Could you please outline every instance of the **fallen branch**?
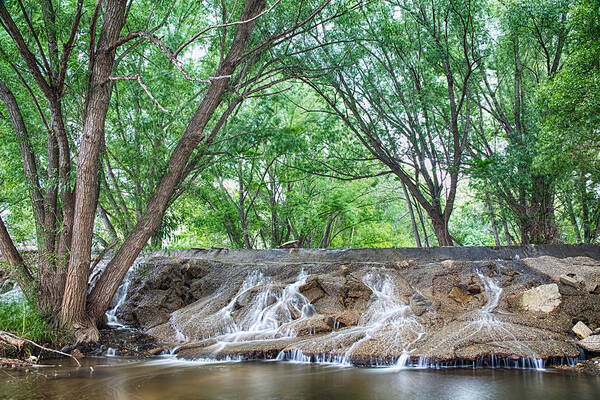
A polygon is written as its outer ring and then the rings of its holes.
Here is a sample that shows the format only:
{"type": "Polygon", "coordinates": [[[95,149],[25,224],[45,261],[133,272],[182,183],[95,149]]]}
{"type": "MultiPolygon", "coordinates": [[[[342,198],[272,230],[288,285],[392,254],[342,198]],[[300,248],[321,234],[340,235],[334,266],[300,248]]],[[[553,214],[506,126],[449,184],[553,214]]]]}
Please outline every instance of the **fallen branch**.
{"type": "Polygon", "coordinates": [[[25,344],[30,344],[44,351],[62,355],[73,359],[77,363],[78,367],[82,366],[77,358],[70,354],[42,346],[30,340],[23,338],[17,336],[11,333],[3,331],[0,331],[0,340],[10,345],[18,347],[19,349],[25,344]]]}

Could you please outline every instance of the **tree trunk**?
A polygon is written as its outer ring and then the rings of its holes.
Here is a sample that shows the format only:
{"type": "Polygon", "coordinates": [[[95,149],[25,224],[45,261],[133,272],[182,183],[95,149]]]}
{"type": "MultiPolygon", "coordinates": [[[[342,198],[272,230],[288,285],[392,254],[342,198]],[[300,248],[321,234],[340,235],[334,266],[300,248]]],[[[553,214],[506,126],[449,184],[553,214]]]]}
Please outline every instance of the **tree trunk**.
{"type": "Polygon", "coordinates": [[[564,197],[565,202],[570,221],[572,225],[576,238],[577,243],[581,243],[582,239],[579,228],[574,211],[571,199],[569,194],[567,192],[564,197]]]}
{"type": "Polygon", "coordinates": [[[501,244],[499,238],[498,232],[496,226],[495,215],[492,203],[490,197],[489,192],[485,191],[485,200],[487,208],[489,213],[491,226],[495,241],[495,246],[500,246],[501,244]]]}
{"type": "Polygon", "coordinates": [[[86,314],[86,304],[87,282],[91,260],[91,252],[95,213],[97,204],[99,183],[98,178],[100,151],[104,143],[104,134],[105,120],[110,98],[110,89],[109,78],[112,72],[116,50],[114,44],[118,39],[125,20],[126,0],[106,0],[104,22],[95,53],[89,56],[94,59],[85,109],[83,129],[78,158],[73,228],[73,238],[60,317],[62,325],[72,325],[77,341],[98,341],[99,333],[86,314]]]}
{"type": "Polygon", "coordinates": [[[537,177],[535,180],[531,200],[529,205],[519,210],[517,214],[520,221],[519,226],[521,237],[521,245],[534,244],[547,244],[552,242],[556,236],[556,228],[554,222],[554,210],[552,190],[547,184],[545,177],[537,177]]]}
{"type": "Polygon", "coordinates": [[[405,184],[403,182],[402,184],[403,190],[406,202],[408,207],[409,213],[411,220],[411,224],[417,247],[420,248],[422,247],[421,241],[413,209],[411,200],[405,184]]]}
{"type": "Polygon", "coordinates": [[[441,216],[430,215],[435,235],[438,242],[438,246],[453,246],[453,242],[448,229],[448,222],[441,216]]]}
{"type": "Polygon", "coordinates": [[[177,185],[182,179],[182,174],[193,151],[205,137],[203,132],[212,115],[221,102],[231,75],[233,74],[247,45],[255,25],[257,21],[255,17],[264,9],[265,0],[247,0],[240,19],[247,22],[239,25],[233,42],[227,55],[219,66],[216,75],[222,78],[212,81],[202,101],[171,156],[166,168],[166,172],[149,202],[144,213],[106,268],[88,297],[87,311],[90,317],[96,322],[100,322],[114,295],[125,275],[152,234],[158,227],[172,195],[177,185]]]}
{"type": "Polygon", "coordinates": [[[427,232],[423,214],[421,210],[421,207],[417,204],[416,203],[417,212],[419,217],[420,223],[422,229],[424,241],[425,241],[425,245],[427,248],[431,247],[429,241],[429,236],[427,232]]]}

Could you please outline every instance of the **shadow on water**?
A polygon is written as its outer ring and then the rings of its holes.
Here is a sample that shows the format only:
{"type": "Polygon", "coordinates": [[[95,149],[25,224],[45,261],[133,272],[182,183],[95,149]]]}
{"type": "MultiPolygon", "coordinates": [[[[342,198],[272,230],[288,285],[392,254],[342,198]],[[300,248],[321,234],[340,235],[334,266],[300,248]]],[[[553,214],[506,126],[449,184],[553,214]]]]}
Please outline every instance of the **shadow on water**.
{"type": "Polygon", "coordinates": [[[371,369],[272,362],[230,363],[204,363],[176,361],[169,359],[134,361],[113,358],[109,359],[87,359],[82,368],[67,366],[38,368],[35,374],[3,370],[0,374],[0,398],[5,399],[259,399],[437,399],[567,399],[600,399],[600,378],[564,374],[552,371],[494,370],[429,370],[371,369]]]}

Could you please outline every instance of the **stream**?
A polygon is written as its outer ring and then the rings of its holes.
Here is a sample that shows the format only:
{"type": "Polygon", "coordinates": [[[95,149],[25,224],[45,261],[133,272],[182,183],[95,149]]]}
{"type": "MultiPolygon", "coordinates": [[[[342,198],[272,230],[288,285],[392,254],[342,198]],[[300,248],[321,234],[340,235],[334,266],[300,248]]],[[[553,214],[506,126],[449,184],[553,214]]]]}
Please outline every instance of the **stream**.
{"type": "MultiPolygon", "coordinates": [[[[443,370],[380,368],[359,368],[276,362],[199,363],[179,361],[168,358],[138,361],[115,358],[87,358],[80,369],[67,365],[55,367],[50,366],[37,368],[33,374],[15,371],[4,371],[0,375],[0,398],[5,399],[173,399],[425,399],[498,399],[502,398],[521,399],[597,399],[600,393],[600,378],[565,374],[555,371],[488,369],[447,369],[443,370]]],[[[58,363],[69,364],[70,360],[54,360],[58,363]]]]}

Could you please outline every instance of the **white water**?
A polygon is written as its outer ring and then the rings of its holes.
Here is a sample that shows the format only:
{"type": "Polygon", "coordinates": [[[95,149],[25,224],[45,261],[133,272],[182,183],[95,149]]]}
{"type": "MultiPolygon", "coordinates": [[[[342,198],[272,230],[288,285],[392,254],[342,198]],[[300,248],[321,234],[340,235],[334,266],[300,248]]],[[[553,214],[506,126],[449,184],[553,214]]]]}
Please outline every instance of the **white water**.
{"type": "Polygon", "coordinates": [[[133,271],[137,264],[134,264],[129,270],[126,274],[123,280],[114,296],[117,300],[115,306],[111,309],[106,312],[107,320],[107,325],[116,328],[125,328],[127,327],[118,320],[117,315],[118,309],[125,303],[133,275],[133,271]]]}
{"type": "Polygon", "coordinates": [[[401,368],[407,367],[409,362],[413,344],[419,340],[425,332],[423,326],[417,321],[408,304],[401,301],[398,295],[394,281],[390,276],[379,271],[368,271],[363,278],[363,282],[373,293],[371,303],[360,319],[358,326],[332,332],[327,335],[322,340],[328,343],[328,347],[344,348],[343,344],[349,339],[355,338],[354,342],[342,354],[328,353],[306,355],[301,350],[283,351],[278,355],[277,359],[299,362],[313,362],[346,366],[353,366],[353,357],[365,342],[382,336],[393,337],[393,341],[389,344],[391,352],[397,351],[401,354],[396,363],[396,367],[401,368]]]}
{"type": "Polygon", "coordinates": [[[420,368],[471,367],[482,367],[486,361],[488,367],[535,369],[544,369],[545,361],[537,356],[536,352],[520,340],[511,330],[511,324],[503,321],[495,314],[503,291],[498,282],[480,271],[475,270],[484,287],[486,298],[486,302],[481,309],[477,310],[470,321],[466,321],[466,325],[456,332],[440,341],[431,351],[434,351],[443,346],[448,342],[459,341],[465,343],[471,340],[477,340],[476,335],[484,335],[492,340],[487,343],[500,345],[509,340],[521,354],[526,354],[530,356],[517,359],[496,356],[492,354],[486,360],[482,359],[471,361],[455,361],[447,363],[441,363],[424,358],[419,359],[415,366],[420,368]]]}
{"type": "Polygon", "coordinates": [[[401,349],[401,355],[397,363],[398,367],[406,367],[409,357],[411,345],[419,339],[424,333],[423,327],[416,319],[409,306],[400,300],[396,292],[396,287],[390,276],[371,271],[364,276],[363,281],[368,288],[373,292],[374,299],[359,322],[359,326],[364,328],[364,337],[352,345],[345,353],[343,363],[351,365],[351,358],[353,353],[362,343],[371,339],[384,330],[391,330],[395,335],[395,347],[401,349]],[[406,338],[415,337],[411,340],[406,338]]]}
{"type": "Polygon", "coordinates": [[[205,328],[208,323],[213,329],[207,337],[213,339],[217,342],[208,348],[214,357],[226,347],[230,345],[251,341],[293,337],[298,333],[294,328],[315,314],[314,308],[305,296],[300,293],[299,289],[306,281],[308,274],[302,271],[294,282],[282,287],[273,283],[271,279],[259,271],[254,271],[247,276],[235,295],[230,299],[225,307],[206,317],[204,311],[210,310],[214,302],[225,295],[226,288],[222,288],[215,294],[196,306],[196,317],[186,318],[188,312],[175,312],[170,319],[170,323],[176,334],[177,339],[183,342],[189,341],[189,337],[186,333],[205,328]],[[235,313],[236,304],[241,301],[246,301],[245,311],[239,315],[235,313]]]}
{"type": "MultiPolygon", "coordinates": [[[[515,336],[511,324],[503,322],[496,314],[503,291],[498,282],[480,271],[476,271],[485,291],[486,302],[479,310],[474,311],[459,330],[441,339],[432,351],[450,342],[467,342],[471,340],[479,340],[477,335],[483,335],[487,343],[500,345],[507,340],[516,345],[520,354],[531,355],[517,360],[493,355],[474,361],[439,362],[432,359],[411,357],[417,342],[426,334],[425,329],[418,321],[408,305],[400,299],[393,277],[384,270],[374,269],[364,275],[363,282],[372,292],[371,302],[356,326],[338,330],[339,322],[333,321],[334,331],[319,337],[320,350],[307,354],[302,351],[303,346],[280,352],[276,359],[299,362],[313,362],[343,366],[352,366],[357,359],[365,360],[371,357],[364,350],[369,347],[369,341],[384,342],[390,354],[395,354],[395,368],[495,367],[544,369],[545,362],[515,336]]],[[[195,304],[191,308],[178,310],[171,316],[170,323],[179,341],[183,344],[194,338],[212,339],[214,343],[205,347],[208,359],[221,359],[225,354],[219,354],[229,347],[244,343],[265,341],[295,337],[308,319],[318,317],[314,308],[300,290],[309,276],[305,271],[301,272],[295,281],[285,285],[274,283],[271,278],[258,271],[253,271],[247,275],[238,289],[234,290],[226,284],[212,295],[195,304]]],[[[109,320],[116,326],[124,326],[116,320],[116,312],[123,303],[131,280],[127,277],[118,292],[116,305],[109,313],[109,320]]],[[[390,365],[390,360],[370,358],[371,365],[390,365]]],[[[177,353],[177,346],[170,354],[177,353]]]]}
{"type": "Polygon", "coordinates": [[[481,308],[481,313],[489,315],[497,308],[503,290],[498,284],[498,283],[489,277],[484,275],[478,269],[476,272],[484,286],[485,291],[487,299],[486,303],[482,309],[481,308]]]}

